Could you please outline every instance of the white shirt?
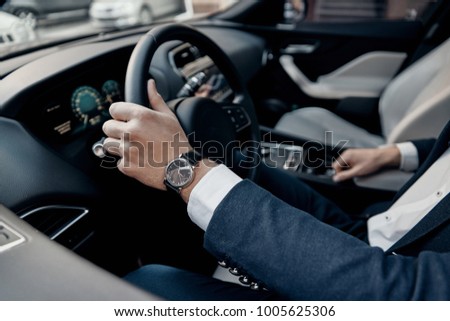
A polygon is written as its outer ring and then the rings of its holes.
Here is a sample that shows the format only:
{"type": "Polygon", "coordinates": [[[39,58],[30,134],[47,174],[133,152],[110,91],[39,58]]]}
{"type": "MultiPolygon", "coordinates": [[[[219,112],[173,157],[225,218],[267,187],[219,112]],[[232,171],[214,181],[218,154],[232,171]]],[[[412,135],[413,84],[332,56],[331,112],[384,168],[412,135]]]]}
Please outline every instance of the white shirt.
{"type": "Polygon", "coordinates": [[[205,231],[212,217],[215,210],[219,204],[233,187],[239,183],[242,179],[223,164],[218,166],[213,168],[199,181],[192,191],[189,200],[187,209],[188,214],[192,221],[205,231]]]}
{"type": "MultiPolygon", "coordinates": [[[[397,241],[415,225],[444,197],[449,193],[450,189],[450,149],[423,174],[411,188],[402,195],[390,209],[385,212],[372,217],[368,222],[369,245],[381,247],[386,250],[397,241]]],[[[188,213],[192,221],[205,231],[218,205],[235,185],[239,183],[242,179],[224,165],[219,165],[208,172],[196,186],[191,193],[188,205],[188,213]]],[[[409,170],[417,169],[418,161],[417,151],[412,143],[397,144],[401,152],[402,157],[401,166],[409,170]]]]}
{"type": "Polygon", "coordinates": [[[368,229],[368,237],[370,245],[379,247],[386,251],[388,249],[399,240],[421,220],[427,215],[432,208],[450,192],[450,148],[384,213],[381,213],[370,218],[367,223],[368,229]]]}
{"type": "Polygon", "coordinates": [[[401,159],[399,169],[406,171],[411,172],[417,169],[419,165],[419,161],[418,152],[414,144],[410,142],[404,142],[406,143],[401,143],[395,144],[400,151],[401,159]]]}

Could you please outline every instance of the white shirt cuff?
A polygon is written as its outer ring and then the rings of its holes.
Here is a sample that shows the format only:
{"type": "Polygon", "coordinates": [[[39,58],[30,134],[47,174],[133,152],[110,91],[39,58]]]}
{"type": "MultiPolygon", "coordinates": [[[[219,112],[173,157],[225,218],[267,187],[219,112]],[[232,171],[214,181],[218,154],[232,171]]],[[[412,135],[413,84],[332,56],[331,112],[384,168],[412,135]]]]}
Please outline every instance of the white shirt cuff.
{"type": "Polygon", "coordinates": [[[417,149],[413,143],[409,142],[404,142],[406,143],[400,143],[396,144],[397,148],[399,148],[401,156],[401,160],[400,169],[404,171],[410,172],[416,170],[419,166],[419,158],[417,149]]]}
{"type": "Polygon", "coordinates": [[[206,231],[207,228],[216,208],[234,186],[238,184],[242,179],[228,168],[224,165],[218,165],[209,171],[197,184],[191,192],[187,207],[188,214],[191,220],[203,230],[206,231]]]}

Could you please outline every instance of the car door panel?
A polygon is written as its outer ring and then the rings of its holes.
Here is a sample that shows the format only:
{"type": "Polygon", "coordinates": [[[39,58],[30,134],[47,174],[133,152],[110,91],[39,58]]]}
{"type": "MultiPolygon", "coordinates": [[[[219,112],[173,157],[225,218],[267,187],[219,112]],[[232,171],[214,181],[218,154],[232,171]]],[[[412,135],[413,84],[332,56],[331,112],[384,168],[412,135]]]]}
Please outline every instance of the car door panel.
{"type": "Polygon", "coordinates": [[[406,53],[399,53],[380,51],[364,54],[332,72],[318,77],[317,81],[313,82],[301,71],[295,63],[294,58],[289,54],[283,54],[280,58],[280,63],[283,69],[289,76],[292,81],[296,83],[301,90],[311,97],[322,99],[341,99],[349,97],[379,97],[382,91],[400,68],[407,56],[406,53]]]}
{"type": "Polygon", "coordinates": [[[415,21],[375,21],[371,22],[334,23],[316,22],[299,22],[296,26],[279,24],[271,27],[254,27],[253,31],[266,39],[268,55],[265,66],[257,79],[253,80],[249,87],[264,114],[270,113],[266,124],[270,126],[284,112],[303,106],[318,106],[333,110],[340,99],[351,96],[362,97],[379,97],[383,89],[402,67],[406,58],[417,46],[423,36],[424,28],[422,23],[415,21]],[[271,103],[276,100],[283,104],[265,106],[270,99],[271,103]]]}
{"type": "Polygon", "coordinates": [[[297,28],[291,32],[285,32],[279,30],[281,40],[278,44],[274,42],[274,50],[281,52],[294,45],[314,44],[315,48],[312,52],[301,52],[293,55],[297,65],[309,79],[316,80],[319,76],[331,73],[353,60],[367,53],[381,51],[392,52],[409,53],[418,45],[423,32],[421,22],[384,22],[338,23],[303,23],[297,28]]]}

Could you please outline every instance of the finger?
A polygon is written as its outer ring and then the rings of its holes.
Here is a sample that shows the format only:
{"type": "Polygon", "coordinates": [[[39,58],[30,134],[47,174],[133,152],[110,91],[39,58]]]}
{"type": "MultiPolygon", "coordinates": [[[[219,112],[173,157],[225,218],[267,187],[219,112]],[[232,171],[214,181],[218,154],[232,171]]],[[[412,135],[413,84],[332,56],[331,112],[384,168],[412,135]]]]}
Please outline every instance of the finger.
{"type": "Polygon", "coordinates": [[[352,169],[342,171],[337,173],[333,176],[333,180],[336,182],[340,182],[348,180],[354,177],[358,176],[358,168],[350,168],[352,169]]]}
{"type": "Polygon", "coordinates": [[[125,174],[125,171],[124,162],[122,158],[118,160],[117,163],[117,169],[124,174],[125,174]]]}
{"type": "Polygon", "coordinates": [[[347,173],[345,172],[338,172],[340,173],[336,173],[332,178],[334,182],[340,182],[345,181],[349,179],[350,179],[351,176],[347,175],[347,173]]]}
{"type": "Polygon", "coordinates": [[[123,138],[124,134],[126,130],[127,123],[126,123],[122,121],[112,120],[107,120],[103,125],[102,129],[105,134],[109,137],[119,139],[123,138]]]}
{"type": "Polygon", "coordinates": [[[103,149],[110,154],[122,157],[122,151],[123,149],[121,145],[121,140],[113,138],[106,138],[103,144],[103,149]]]}
{"type": "Polygon", "coordinates": [[[340,156],[332,163],[332,167],[336,172],[340,172],[349,168],[351,166],[342,158],[344,157],[340,156]]]}
{"type": "Polygon", "coordinates": [[[332,168],[336,171],[334,172],[339,172],[343,170],[342,166],[340,164],[339,160],[340,159],[336,160],[332,163],[332,168]]]}
{"type": "Polygon", "coordinates": [[[111,115],[113,119],[120,121],[126,122],[136,117],[142,108],[143,109],[147,110],[147,108],[136,104],[124,102],[118,102],[113,104],[112,104],[109,109],[110,115],[111,115]]]}
{"type": "Polygon", "coordinates": [[[147,88],[148,96],[150,103],[151,106],[154,110],[165,113],[171,113],[172,115],[172,112],[163,99],[159,93],[158,93],[154,79],[150,79],[147,84],[147,88]]]}

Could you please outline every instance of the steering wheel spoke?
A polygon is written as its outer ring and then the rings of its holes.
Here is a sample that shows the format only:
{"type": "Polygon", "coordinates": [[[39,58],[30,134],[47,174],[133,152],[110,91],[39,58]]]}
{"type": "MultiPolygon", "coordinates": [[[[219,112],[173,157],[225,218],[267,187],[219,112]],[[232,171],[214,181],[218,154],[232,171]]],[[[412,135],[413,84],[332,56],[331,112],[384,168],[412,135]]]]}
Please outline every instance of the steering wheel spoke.
{"type": "Polygon", "coordinates": [[[232,122],[235,129],[236,133],[238,133],[251,126],[251,120],[244,106],[236,104],[228,104],[226,103],[221,105],[221,107],[225,112],[228,116],[231,121],[232,122]]]}

